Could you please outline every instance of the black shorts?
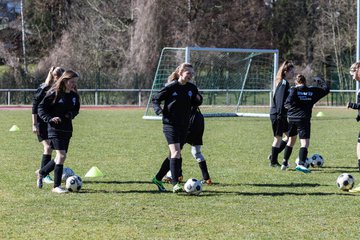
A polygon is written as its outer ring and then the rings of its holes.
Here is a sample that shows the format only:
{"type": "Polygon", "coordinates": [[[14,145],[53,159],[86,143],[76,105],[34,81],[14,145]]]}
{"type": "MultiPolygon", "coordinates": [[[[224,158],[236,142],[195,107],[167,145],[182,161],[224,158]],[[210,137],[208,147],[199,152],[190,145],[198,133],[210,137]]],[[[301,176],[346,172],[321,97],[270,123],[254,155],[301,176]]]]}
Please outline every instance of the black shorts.
{"type": "Polygon", "coordinates": [[[180,127],[176,127],[172,125],[167,124],[163,124],[163,132],[167,141],[168,145],[171,144],[180,143],[181,148],[185,143],[188,129],[188,126],[180,127]]]}
{"type": "Polygon", "coordinates": [[[303,119],[305,120],[295,121],[289,120],[289,133],[288,131],[289,137],[295,136],[298,134],[300,139],[310,139],[311,125],[310,119],[303,119]]]}
{"type": "Polygon", "coordinates": [[[48,139],[48,136],[47,123],[42,122],[37,124],[38,132],[37,139],[38,137],[39,142],[43,142],[41,141],[46,140],[48,139]]]}
{"type": "Polygon", "coordinates": [[[270,114],[270,119],[272,124],[273,136],[283,136],[283,134],[288,132],[289,128],[289,124],[287,118],[283,117],[281,119],[277,119],[277,115],[270,114]]]}
{"type": "Polygon", "coordinates": [[[194,114],[190,121],[190,125],[187,136],[186,140],[186,144],[187,143],[193,146],[199,145],[203,145],[203,139],[202,141],[205,125],[204,118],[202,114],[200,112],[196,112],[195,116],[194,114]]]}
{"type": "Polygon", "coordinates": [[[65,150],[67,153],[70,141],[70,138],[50,138],[50,147],[51,145],[52,149],[57,150],[65,150]]]}

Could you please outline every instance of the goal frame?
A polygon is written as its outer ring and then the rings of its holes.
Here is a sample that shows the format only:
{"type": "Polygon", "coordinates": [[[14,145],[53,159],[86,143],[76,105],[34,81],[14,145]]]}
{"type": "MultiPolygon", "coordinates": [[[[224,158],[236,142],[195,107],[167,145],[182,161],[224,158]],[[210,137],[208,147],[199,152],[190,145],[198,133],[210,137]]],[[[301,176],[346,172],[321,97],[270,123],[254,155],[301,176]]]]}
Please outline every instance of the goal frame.
{"type": "MultiPolygon", "coordinates": [[[[221,48],[199,47],[188,47],[180,48],[168,47],[162,48],[161,55],[160,55],[151,90],[143,119],[148,120],[157,120],[161,119],[161,116],[152,116],[148,115],[149,108],[151,108],[151,100],[154,93],[154,89],[159,71],[164,51],[169,50],[181,50],[185,52],[184,57],[184,62],[191,63],[191,52],[194,51],[220,52],[233,53],[239,52],[240,53],[253,53],[258,55],[263,54],[273,54],[273,70],[272,89],[270,89],[270,103],[271,105],[271,100],[275,86],[275,81],[279,63],[279,49],[252,49],[230,48],[221,48]]],[[[244,86],[246,82],[246,78],[243,84],[242,89],[240,89],[240,95],[236,109],[236,111],[232,113],[203,113],[204,117],[269,117],[269,113],[244,113],[238,112],[242,97],[243,92],[245,91],[244,86]]],[[[200,92],[203,89],[199,89],[200,92]]]]}

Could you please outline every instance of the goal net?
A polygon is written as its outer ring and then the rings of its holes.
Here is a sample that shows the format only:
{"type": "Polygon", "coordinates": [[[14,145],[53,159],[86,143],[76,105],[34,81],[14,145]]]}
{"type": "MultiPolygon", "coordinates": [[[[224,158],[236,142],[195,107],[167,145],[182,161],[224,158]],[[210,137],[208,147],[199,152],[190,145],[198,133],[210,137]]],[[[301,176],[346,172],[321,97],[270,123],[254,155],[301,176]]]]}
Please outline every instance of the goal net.
{"type": "Polygon", "coordinates": [[[165,84],[169,75],[183,62],[187,62],[193,65],[195,72],[193,79],[203,97],[203,103],[200,108],[205,117],[236,117],[240,116],[263,117],[268,117],[269,108],[271,101],[273,87],[278,65],[278,50],[258,49],[209,48],[188,47],[186,48],[164,48],[161,53],[148,102],[146,108],[144,119],[160,119],[154,112],[152,105],[151,99],[165,84]]]}

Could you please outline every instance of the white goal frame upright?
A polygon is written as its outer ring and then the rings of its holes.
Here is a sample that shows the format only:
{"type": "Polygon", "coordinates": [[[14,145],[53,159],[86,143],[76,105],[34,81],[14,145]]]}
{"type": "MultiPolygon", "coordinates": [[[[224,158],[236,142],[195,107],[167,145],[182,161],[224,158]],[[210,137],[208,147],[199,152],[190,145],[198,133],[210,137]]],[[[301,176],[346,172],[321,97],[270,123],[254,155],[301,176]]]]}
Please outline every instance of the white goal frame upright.
{"type": "Polygon", "coordinates": [[[199,88],[201,94],[206,96],[209,101],[204,101],[203,105],[200,107],[205,117],[269,117],[268,113],[274,87],[279,61],[279,51],[276,49],[249,49],[227,48],[207,48],[197,47],[175,48],[167,47],[162,49],[152,86],[145,113],[142,119],[161,119],[161,117],[156,115],[153,110],[151,99],[165,84],[169,75],[174,71],[177,66],[184,62],[191,63],[194,67],[195,73],[194,82],[199,88]],[[244,99],[255,99],[254,94],[261,94],[263,99],[268,96],[263,105],[263,112],[244,112],[244,107],[248,108],[252,107],[256,110],[256,104],[245,103],[244,99]],[[253,80],[255,75],[260,80],[253,80]],[[259,61],[264,61],[261,66],[259,61]],[[212,71],[212,75],[208,73],[212,71]],[[251,94],[251,96],[244,96],[251,94]],[[259,81],[259,83],[254,82],[259,81]]]}

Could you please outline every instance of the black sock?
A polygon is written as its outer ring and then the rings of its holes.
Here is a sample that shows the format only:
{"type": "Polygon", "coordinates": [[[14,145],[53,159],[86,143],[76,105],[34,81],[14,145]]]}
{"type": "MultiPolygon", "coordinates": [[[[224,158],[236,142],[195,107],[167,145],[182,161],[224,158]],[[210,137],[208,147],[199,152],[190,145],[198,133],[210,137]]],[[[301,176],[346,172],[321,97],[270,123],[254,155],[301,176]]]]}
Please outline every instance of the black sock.
{"type": "Polygon", "coordinates": [[[271,156],[271,163],[274,164],[278,163],[278,158],[279,148],[276,147],[272,147],[271,156]]]}
{"type": "Polygon", "coordinates": [[[284,152],[284,158],[285,162],[284,162],[286,166],[288,163],[288,161],[291,155],[293,148],[289,146],[286,146],[284,152]]]}
{"type": "Polygon", "coordinates": [[[299,161],[305,163],[307,158],[308,152],[307,148],[303,147],[301,147],[299,151],[299,161]]]}
{"type": "Polygon", "coordinates": [[[48,164],[51,160],[51,155],[43,154],[42,157],[41,164],[41,168],[42,168],[48,164]]]}
{"type": "Polygon", "coordinates": [[[44,167],[40,169],[39,173],[43,176],[47,176],[49,173],[53,171],[55,167],[55,163],[54,160],[52,160],[48,162],[44,167]]]}
{"type": "Polygon", "coordinates": [[[283,140],[282,140],[279,147],[279,153],[283,151],[285,148],[287,144],[287,142],[283,140]]]}
{"type": "Polygon", "coordinates": [[[179,177],[182,176],[182,158],[180,158],[178,162],[178,166],[179,176],[178,174],[179,177]]]}
{"type": "Polygon", "coordinates": [[[156,179],[160,181],[162,180],[162,179],[166,174],[169,171],[170,167],[170,161],[168,157],[166,158],[165,158],[157,174],[156,175],[156,179]]]}
{"type": "Polygon", "coordinates": [[[178,183],[179,171],[179,159],[175,158],[171,158],[170,161],[170,169],[172,177],[171,183],[173,184],[171,185],[176,185],[178,183]]]}
{"type": "Polygon", "coordinates": [[[210,178],[207,167],[206,161],[205,160],[200,162],[199,161],[199,166],[201,170],[202,174],[204,180],[208,180],[210,178]]]}
{"type": "Polygon", "coordinates": [[[54,170],[54,188],[59,187],[61,185],[61,181],[63,172],[63,165],[61,164],[56,164],[54,170]]]}

